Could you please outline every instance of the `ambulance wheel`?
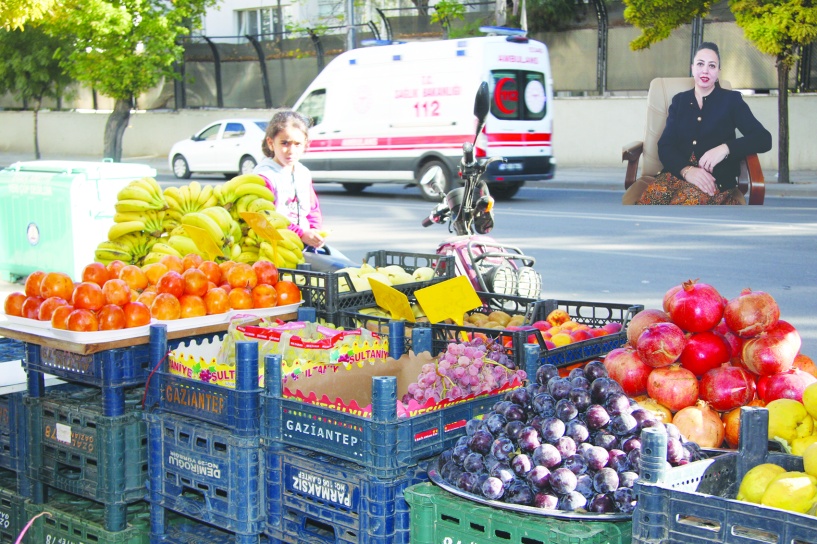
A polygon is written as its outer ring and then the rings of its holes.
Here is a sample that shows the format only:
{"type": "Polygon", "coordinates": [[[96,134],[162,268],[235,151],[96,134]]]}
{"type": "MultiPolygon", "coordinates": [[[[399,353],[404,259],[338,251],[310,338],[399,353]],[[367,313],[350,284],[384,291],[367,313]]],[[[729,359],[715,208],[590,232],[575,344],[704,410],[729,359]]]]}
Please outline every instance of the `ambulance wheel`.
{"type": "Polygon", "coordinates": [[[361,194],[365,189],[371,185],[366,183],[342,183],[343,188],[350,194],[361,194]]]}
{"type": "Polygon", "coordinates": [[[420,181],[428,170],[434,167],[440,167],[444,180],[444,192],[447,192],[451,190],[451,177],[448,169],[445,164],[439,161],[434,160],[426,163],[421,168],[417,179],[418,181],[417,185],[420,190],[421,195],[424,200],[432,202],[439,202],[443,196],[431,186],[424,186],[418,182],[420,181]]]}
{"type": "Polygon", "coordinates": [[[494,185],[489,185],[489,189],[491,196],[498,200],[508,200],[515,196],[523,184],[520,182],[518,183],[506,183],[494,185]]]}

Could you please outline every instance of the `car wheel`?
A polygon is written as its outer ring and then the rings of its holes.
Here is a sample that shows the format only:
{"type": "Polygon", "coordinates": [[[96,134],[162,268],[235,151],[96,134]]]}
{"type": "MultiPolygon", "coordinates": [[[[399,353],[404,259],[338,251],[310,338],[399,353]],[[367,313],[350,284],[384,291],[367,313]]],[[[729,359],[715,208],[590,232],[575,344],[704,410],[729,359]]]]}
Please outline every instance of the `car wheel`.
{"type": "Polygon", "coordinates": [[[258,162],[251,156],[247,155],[243,156],[239,162],[239,174],[251,174],[256,166],[258,162]]]}
{"type": "Polygon", "coordinates": [[[188,164],[185,158],[181,155],[175,155],[172,162],[174,175],[178,178],[185,179],[189,179],[191,176],[191,172],[189,168],[188,164]]]}
{"type": "Polygon", "coordinates": [[[515,196],[523,184],[523,182],[517,182],[515,183],[491,184],[489,186],[490,194],[497,200],[508,200],[515,196]]]}
{"type": "Polygon", "coordinates": [[[343,188],[350,194],[358,194],[362,193],[365,189],[371,185],[366,183],[342,183],[343,188]]]}
{"type": "Polygon", "coordinates": [[[440,161],[432,160],[423,165],[423,166],[420,170],[416,183],[424,200],[432,202],[439,202],[443,196],[431,186],[423,186],[419,182],[428,170],[434,167],[440,167],[444,178],[444,192],[450,191],[452,187],[451,177],[448,169],[446,165],[440,161]]]}

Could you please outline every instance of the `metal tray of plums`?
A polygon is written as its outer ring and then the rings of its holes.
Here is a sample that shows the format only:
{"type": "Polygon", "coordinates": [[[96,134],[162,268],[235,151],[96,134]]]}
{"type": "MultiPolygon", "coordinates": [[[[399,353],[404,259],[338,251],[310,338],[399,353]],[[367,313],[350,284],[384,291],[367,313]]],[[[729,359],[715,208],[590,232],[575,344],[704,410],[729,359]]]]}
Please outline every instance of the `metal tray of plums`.
{"type": "Polygon", "coordinates": [[[580,521],[584,522],[593,521],[607,522],[628,521],[632,520],[632,513],[617,512],[613,513],[593,513],[582,510],[570,511],[540,508],[526,505],[519,505],[486,498],[460,489],[444,479],[436,468],[429,468],[428,473],[429,479],[437,486],[457,496],[483,505],[514,512],[570,521],[580,521]]]}

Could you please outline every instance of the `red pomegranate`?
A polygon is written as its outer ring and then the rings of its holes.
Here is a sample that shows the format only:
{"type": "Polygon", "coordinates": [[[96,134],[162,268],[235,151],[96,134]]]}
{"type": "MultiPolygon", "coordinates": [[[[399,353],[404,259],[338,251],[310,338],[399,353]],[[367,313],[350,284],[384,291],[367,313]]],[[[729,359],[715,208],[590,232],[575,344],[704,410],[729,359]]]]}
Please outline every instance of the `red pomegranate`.
{"type": "Polygon", "coordinates": [[[759,378],[757,385],[758,396],[766,403],[782,398],[786,398],[802,402],[803,391],[811,384],[817,382],[817,378],[805,372],[795,368],[793,368],[787,371],[759,378]]]}
{"type": "Polygon", "coordinates": [[[778,320],[776,324],[766,331],[744,341],[742,352],[742,360],[745,366],[753,373],[763,376],[775,374],[791,369],[801,346],[801,339],[795,328],[785,320],[778,320]]]}
{"type": "Polygon", "coordinates": [[[726,365],[708,371],[700,379],[700,398],[706,401],[718,412],[728,411],[747,404],[754,398],[756,389],[755,378],[747,371],[738,367],[726,365]]]}
{"type": "Polygon", "coordinates": [[[641,359],[644,363],[652,367],[657,368],[669,365],[677,361],[683,351],[686,341],[685,333],[677,325],[667,322],[659,322],[648,326],[643,330],[636,343],[636,348],[641,359]]]}
{"type": "Polygon", "coordinates": [[[654,369],[644,363],[634,348],[625,346],[625,347],[613,349],[604,359],[604,365],[607,369],[609,377],[620,384],[625,394],[630,397],[634,397],[645,394],[647,390],[647,381],[649,374],[654,369]]]}
{"type": "Polygon", "coordinates": [[[724,309],[724,299],[713,286],[703,283],[699,283],[695,280],[687,280],[667,301],[667,312],[674,323],[686,332],[703,332],[713,328],[722,320],[724,309]]]}
{"type": "Polygon", "coordinates": [[[695,404],[699,397],[699,390],[698,381],[694,374],[675,363],[675,365],[654,369],[650,374],[647,384],[648,395],[656,401],[674,412],[686,407],[695,404]]]}
{"type": "Polygon", "coordinates": [[[638,313],[631,319],[627,325],[627,338],[628,342],[631,346],[635,347],[638,338],[645,328],[654,323],[663,322],[669,322],[670,318],[664,311],[656,309],[645,309],[638,313]]]}
{"type": "Polygon", "coordinates": [[[731,353],[731,347],[725,336],[713,331],[705,331],[689,335],[684,349],[680,356],[679,361],[683,367],[693,372],[699,378],[710,370],[721,366],[730,361],[731,353]]]}
{"type": "Polygon", "coordinates": [[[749,337],[757,335],[770,329],[776,324],[780,316],[779,306],[770,294],[760,291],[753,291],[747,288],[739,295],[728,302],[724,310],[724,319],[728,327],[741,337],[749,337]]]}

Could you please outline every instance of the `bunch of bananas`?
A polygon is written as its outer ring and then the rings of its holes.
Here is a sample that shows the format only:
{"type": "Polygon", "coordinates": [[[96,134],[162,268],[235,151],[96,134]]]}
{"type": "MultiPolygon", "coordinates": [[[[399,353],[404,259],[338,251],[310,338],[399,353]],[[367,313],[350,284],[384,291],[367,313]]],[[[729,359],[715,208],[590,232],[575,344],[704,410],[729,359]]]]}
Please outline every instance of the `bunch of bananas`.
{"type": "Polygon", "coordinates": [[[115,260],[119,260],[127,264],[142,264],[144,257],[153,251],[158,242],[158,238],[140,233],[132,232],[119,237],[113,240],[107,240],[100,243],[95,251],[95,260],[106,265],[115,260]]]}
{"type": "Polygon", "coordinates": [[[274,246],[271,242],[264,240],[259,243],[258,254],[258,259],[271,261],[279,268],[296,268],[297,265],[304,262],[303,252],[304,246],[297,234],[287,228],[278,228],[278,232],[282,238],[274,246]]]}
{"type": "Polygon", "coordinates": [[[174,186],[167,187],[164,191],[164,198],[167,202],[169,208],[168,213],[178,223],[185,214],[196,212],[218,205],[218,201],[214,193],[214,186],[209,184],[203,186],[199,183],[194,181],[186,185],[178,187],[174,186]]]}
{"type": "Polygon", "coordinates": [[[274,194],[267,188],[265,180],[260,176],[256,174],[243,174],[235,177],[223,184],[215,187],[214,194],[217,200],[217,204],[229,211],[236,205],[237,201],[247,196],[251,196],[255,199],[262,199],[274,203],[274,194]]]}

